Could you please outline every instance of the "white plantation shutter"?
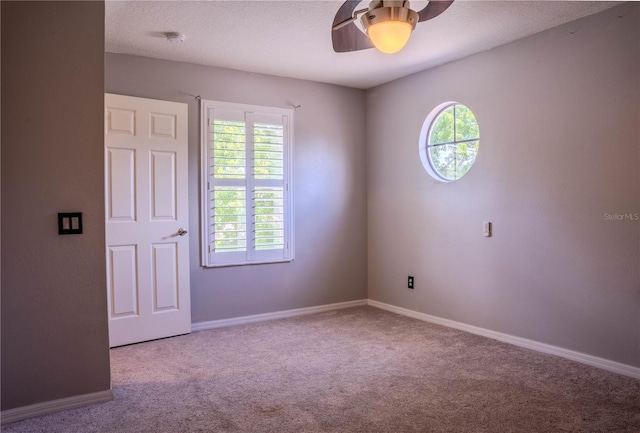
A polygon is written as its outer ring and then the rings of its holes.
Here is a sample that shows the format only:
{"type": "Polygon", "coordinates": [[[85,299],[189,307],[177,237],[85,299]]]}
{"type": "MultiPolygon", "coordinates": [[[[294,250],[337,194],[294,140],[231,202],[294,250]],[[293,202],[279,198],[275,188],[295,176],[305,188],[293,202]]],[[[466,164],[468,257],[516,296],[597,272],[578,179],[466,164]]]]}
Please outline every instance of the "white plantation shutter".
{"type": "Polygon", "coordinates": [[[218,266],[288,261],[293,259],[291,160],[291,136],[292,110],[216,102],[203,100],[201,104],[203,132],[202,137],[203,180],[203,266],[218,266]]]}

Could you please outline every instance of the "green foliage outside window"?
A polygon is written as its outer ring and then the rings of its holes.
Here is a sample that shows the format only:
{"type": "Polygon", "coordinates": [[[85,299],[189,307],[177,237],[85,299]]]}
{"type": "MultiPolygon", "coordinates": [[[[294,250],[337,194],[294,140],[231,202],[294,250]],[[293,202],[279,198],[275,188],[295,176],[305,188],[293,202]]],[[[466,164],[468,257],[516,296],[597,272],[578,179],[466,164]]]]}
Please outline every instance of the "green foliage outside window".
{"type": "Polygon", "coordinates": [[[214,168],[213,172],[215,178],[245,178],[245,160],[246,156],[245,147],[245,127],[244,122],[238,122],[215,120],[213,128],[213,134],[211,142],[213,143],[213,160],[214,168]]]}
{"type": "Polygon", "coordinates": [[[283,130],[281,125],[254,124],[254,174],[257,179],[282,179],[284,174],[283,165],[283,130]]]}
{"type": "Polygon", "coordinates": [[[216,187],[213,193],[214,223],[215,237],[214,244],[217,251],[244,251],[246,248],[246,193],[244,187],[216,187]]]}
{"type": "MultiPolygon", "coordinates": [[[[213,211],[214,243],[215,250],[228,252],[245,251],[247,247],[247,195],[244,187],[228,187],[218,186],[214,188],[212,202],[213,211]]],[[[246,139],[245,122],[215,120],[211,133],[213,176],[217,179],[243,179],[246,175],[246,139]]],[[[284,192],[282,187],[257,187],[253,192],[253,208],[255,246],[257,250],[282,249],[284,237],[284,192]]],[[[284,142],[282,125],[254,124],[253,129],[253,172],[255,179],[270,180],[282,180],[284,176],[284,142]]]]}
{"type": "Polygon", "coordinates": [[[443,178],[447,180],[457,180],[468,172],[475,160],[479,146],[479,129],[477,121],[470,109],[460,104],[453,104],[444,109],[435,119],[430,130],[427,147],[430,162],[434,170],[443,178]]]}

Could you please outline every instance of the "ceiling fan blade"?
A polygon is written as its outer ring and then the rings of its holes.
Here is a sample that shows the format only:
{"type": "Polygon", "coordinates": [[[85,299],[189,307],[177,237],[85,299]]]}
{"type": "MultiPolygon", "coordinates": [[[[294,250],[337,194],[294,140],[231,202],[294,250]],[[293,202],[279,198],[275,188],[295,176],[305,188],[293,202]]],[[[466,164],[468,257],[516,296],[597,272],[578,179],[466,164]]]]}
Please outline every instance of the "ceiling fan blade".
{"type": "Polygon", "coordinates": [[[346,26],[336,30],[332,30],[332,42],[334,51],[339,53],[342,52],[348,52],[366,49],[375,47],[370,40],[354,23],[351,23],[346,26]]]}
{"type": "MultiPolygon", "coordinates": [[[[344,27],[331,31],[333,48],[335,52],[348,52],[371,48],[373,48],[373,45],[365,34],[352,22],[344,27]]],[[[347,0],[338,10],[333,21],[332,28],[346,20],[350,19],[361,0],[347,0]]]]}
{"type": "Polygon", "coordinates": [[[427,6],[418,12],[419,18],[418,22],[426,21],[434,18],[438,16],[448,8],[452,4],[454,0],[430,0],[427,6]]]}
{"type": "Polygon", "coordinates": [[[358,5],[362,0],[347,0],[339,9],[336,14],[333,22],[332,27],[352,17],[353,13],[358,5]]]}

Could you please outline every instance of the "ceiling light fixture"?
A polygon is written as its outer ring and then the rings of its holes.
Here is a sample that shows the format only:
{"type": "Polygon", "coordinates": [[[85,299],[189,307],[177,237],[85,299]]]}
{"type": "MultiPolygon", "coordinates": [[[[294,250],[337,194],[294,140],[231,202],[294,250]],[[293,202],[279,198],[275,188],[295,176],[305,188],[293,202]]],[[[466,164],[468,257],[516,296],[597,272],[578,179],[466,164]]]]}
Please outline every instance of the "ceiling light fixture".
{"type": "Polygon", "coordinates": [[[409,8],[409,2],[405,1],[402,6],[393,6],[389,7],[383,6],[372,10],[362,15],[361,19],[362,25],[374,46],[381,52],[389,54],[395,53],[401,50],[407,43],[418,20],[418,13],[409,8]]]}
{"type": "Polygon", "coordinates": [[[175,44],[181,43],[185,41],[185,35],[181,33],[177,32],[166,32],[165,35],[167,39],[168,42],[175,44]]]}
{"type": "Polygon", "coordinates": [[[372,0],[366,8],[355,10],[361,4],[361,0],[346,0],[336,13],[332,26],[331,38],[334,51],[338,53],[355,51],[376,48],[383,53],[394,53],[400,51],[407,43],[417,23],[427,21],[437,17],[450,7],[454,0],[430,0],[426,6],[418,11],[410,10],[410,2],[406,0],[372,0]],[[357,23],[359,16],[361,25],[357,23]]]}

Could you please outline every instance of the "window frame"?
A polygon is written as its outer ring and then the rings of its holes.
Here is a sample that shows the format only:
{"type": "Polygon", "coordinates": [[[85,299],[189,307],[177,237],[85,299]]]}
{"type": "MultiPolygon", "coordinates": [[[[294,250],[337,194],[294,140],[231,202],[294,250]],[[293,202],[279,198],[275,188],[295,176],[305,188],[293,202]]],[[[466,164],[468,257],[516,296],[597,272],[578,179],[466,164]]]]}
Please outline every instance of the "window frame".
{"type": "Polygon", "coordinates": [[[463,106],[469,110],[477,122],[477,118],[474,112],[466,105],[456,101],[446,101],[435,107],[429,114],[425,120],[422,127],[419,140],[419,153],[422,164],[427,172],[436,180],[446,183],[453,182],[461,179],[467,175],[477,158],[477,154],[467,172],[458,178],[452,179],[446,177],[439,173],[434,166],[429,150],[434,145],[430,145],[430,138],[432,130],[440,116],[445,111],[451,107],[454,107],[454,132],[453,141],[449,143],[437,143],[437,145],[463,143],[461,142],[478,141],[478,147],[480,140],[479,126],[478,129],[478,136],[472,139],[456,140],[455,124],[455,106],[463,106]]]}
{"type": "MultiPolygon", "coordinates": [[[[200,126],[201,134],[200,144],[201,158],[200,186],[201,226],[201,265],[206,268],[292,262],[295,255],[294,228],[293,183],[293,131],[294,109],[273,107],[200,99],[201,122],[200,126]],[[211,222],[214,212],[210,204],[215,185],[211,185],[209,161],[211,150],[211,127],[215,110],[243,112],[245,127],[245,172],[244,183],[246,202],[246,251],[225,252],[217,253],[211,249],[215,237],[211,222]],[[262,182],[255,179],[254,166],[253,130],[249,131],[255,116],[283,116],[283,177],[282,181],[283,207],[283,249],[261,250],[255,248],[255,237],[250,235],[255,231],[255,223],[249,210],[253,208],[255,187],[262,182]]],[[[264,183],[271,186],[271,180],[264,183]]]]}

